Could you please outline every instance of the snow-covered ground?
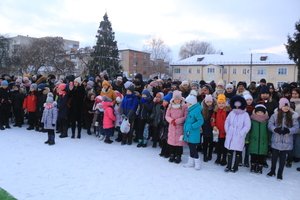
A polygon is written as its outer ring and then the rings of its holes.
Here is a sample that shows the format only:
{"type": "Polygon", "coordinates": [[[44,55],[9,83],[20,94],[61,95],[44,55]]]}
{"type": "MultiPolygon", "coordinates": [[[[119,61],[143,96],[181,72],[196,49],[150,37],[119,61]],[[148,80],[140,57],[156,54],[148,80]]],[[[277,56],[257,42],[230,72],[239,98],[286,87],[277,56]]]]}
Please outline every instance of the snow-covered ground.
{"type": "MultiPolygon", "coordinates": [[[[101,142],[93,136],[89,136],[83,132],[82,139],[58,138],[56,133],[56,145],[52,146],[45,145],[46,133],[38,133],[34,131],[28,131],[23,128],[15,128],[8,130],[0,131],[0,186],[20,200],[80,200],[135,199],[142,200],[151,199],[216,199],[245,200],[249,199],[300,200],[300,174],[295,168],[300,167],[300,163],[293,164],[292,168],[285,168],[282,182],[274,178],[265,177],[268,170],[264,169],[263,175],[251,174],[247,168],[241,167],[237,173],[224,173],[224,167],[216,166],[213,162],[203,163],[200,172],[190,168],[185,168],[180,164],[174,164],[158,156],[160,149],[154,149],[150,147],[137,149],[136,145],[128,146],[123,146],[115,142],[111,145],[101,142]]],[[[187,148],[182,159],[187,160],[188,150],[187,148]]]]}

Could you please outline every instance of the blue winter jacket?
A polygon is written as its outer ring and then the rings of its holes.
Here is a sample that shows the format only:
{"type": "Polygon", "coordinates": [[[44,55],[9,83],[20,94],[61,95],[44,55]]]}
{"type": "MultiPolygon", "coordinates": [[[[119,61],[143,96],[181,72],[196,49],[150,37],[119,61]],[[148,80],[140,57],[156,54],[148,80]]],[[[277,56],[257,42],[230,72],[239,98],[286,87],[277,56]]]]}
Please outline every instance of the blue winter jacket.
{"type": "Polygon", "coordinates": [[[195,104],[188,108],[188,114],[185,121],[184,126],[184,141],[189,142],[187,143],[192,143],[196,144],[200,143],[201,129],[202,124],[203,126],[204,120],[202,114],[202,108],[200,104],[198,103],[195,104]]]}
{"type": "Polygon", "coordinates": [[[137,108],[139,103],[138,97],[134,94],[129,94],[131,95],[125,95],[125,96],[121,104],[122,114],[126,115],[129,119],[130,121],[135,118],[137,108]]]}

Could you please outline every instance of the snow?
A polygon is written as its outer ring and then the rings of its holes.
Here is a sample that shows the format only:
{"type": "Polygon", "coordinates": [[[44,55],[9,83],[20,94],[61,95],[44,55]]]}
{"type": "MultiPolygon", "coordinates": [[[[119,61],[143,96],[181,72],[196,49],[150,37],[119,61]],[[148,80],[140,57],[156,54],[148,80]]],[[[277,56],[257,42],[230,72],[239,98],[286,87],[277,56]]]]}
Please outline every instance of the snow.
{"type": "MultiPolygon", "coordinates": [[[[238,173],[224,173],[224,167],[215,165],[213,161],[201,164],[202,168],[198,171],[191,168],[184,168],[182,163],[178,165],[158,156],[160,149],[146,148],[138,148],[134,145],[130,146],[121,146],[120,143],[106,144],[92,136],[87,135],[84,130],[82,139],[58,138],[56,133],[56,145],[52,146],[45,145],[46,133],[40,133],[33,131],[28,131],[24,128],[14,128],[0,132],[0,150],[1,154],[0,171],[0,186],[20,200],[55,200],[64,199],[68,200],[131,199],[225,199],[236,200],[258,199],[299,200],[300,174],[295,168],[300,167],[300,163],[293,164],[293,168],[285,168],[282,182],[273,177],[269,178],[265,176],[269,169],[264,169],[263,175],[251,174],[248,168],[240,167],[238,173]]],[[[186,163],[189,151],[185,147],[183,159],[186,163]]]]}

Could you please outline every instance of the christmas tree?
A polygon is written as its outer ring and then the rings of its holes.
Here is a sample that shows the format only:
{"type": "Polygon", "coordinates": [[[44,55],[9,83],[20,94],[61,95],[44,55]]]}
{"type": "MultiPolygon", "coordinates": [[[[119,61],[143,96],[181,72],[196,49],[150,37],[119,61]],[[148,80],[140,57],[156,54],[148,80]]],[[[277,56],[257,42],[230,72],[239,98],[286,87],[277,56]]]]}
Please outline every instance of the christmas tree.
{"type": "Polygon", "coordinates": [[[91,55],[93,59],[91,62],[90,67],[90,74],[98,74],[103,71],[106,71],[109,75],[110,77],[114,77],[121,72],[121,67],[119,63],[119,53],[113,30],[112,29],[111,23],[108,19],[107,12],[103,17],[103,21],[100,22],[100,25],[96,35],[97,41],[96,46],[94,46],[94,51],[91,55]]]}

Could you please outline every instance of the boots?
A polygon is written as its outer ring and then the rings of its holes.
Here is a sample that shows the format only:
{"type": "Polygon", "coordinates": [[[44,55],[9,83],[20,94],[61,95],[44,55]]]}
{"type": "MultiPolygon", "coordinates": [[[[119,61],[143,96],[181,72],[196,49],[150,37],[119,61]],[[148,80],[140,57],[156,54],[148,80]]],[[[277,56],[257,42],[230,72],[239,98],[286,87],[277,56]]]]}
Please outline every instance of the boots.
{"type": "Polygon", "coordinates": [[[231,171],[232,161],[233,154],[229,153],[228,154],[228,158],[227,167],[225,168],[225,172],[227,172],[231,171]]]}
{"type": "Polygon", "coordinates": [[[256,172],[257,173],[258,173],[262,174],[263,166],[264,165],[259,165],[261,164],[257,165],[256,172]]]}
{"type": "Polygon", "coordinates": [[[222,166],[223,166],[227,165],[226,156],[226,154],[223,154],[220,164],[222,166]]]}
{"type": "Polygon", "coordinates": [[[212,160],[212,157],[213,147],[209,147],[208,152],[208,156],[207,157],[208,161],[212,160]]]}
{"type": "Polygon", "coordinates": [[[118,133],[118,135],[115,141],[117,142],[121,142],[122,140],[122,134],[120,133],[118,133]]]}
{"type": "Polygon", "coordinates": [[[250,172],[255,172],[256,168],[256,163],[251,163],[250,172]]]}
{"type": "Polygon", "coordinates": [[[238,168],[241,162],[241,156],[240,155],[236,153],[234,166],[232,170],[231,170],[234,174],[237,170],[238,172],[238,168]]]}
{"type": "Polygon", "coordinates": [[[173,154],[171,154],[169,160],[169,162],[174,162],[175,160],[175,155],[173,154]]]}
{"type": "Polygon", "coordinates": [[[127,134],[122,133],[122,140],[121,145],[125,145],[127,141],[127,134]]]}
{"type": "Polygon", "coordinates": [[[139,148],[143,146],[143,142],[140,138],[138,141],[137,147],[139,148]]]}
{"type": "Polygon", "coordinates": [[[269,176],[271,177],[276,175],[275,170],[274,172],[271,168],[271,171],[266,175],[269,176]]]}
{"type": "Polygon", "coordinates": [[[221,158],[221,154],[219,152],[217,155],[217,160],[216,158],[215,164],[219,165],[220,163],[221,158]]]}
{"type": "Polygon", "coordinates": [[[185,165],[184,163],[184,167],[194,167],[195,165],[195,160],[197,160],[191,157],[190,158],[189,156],[188,161],[185,165]]]}
{"type": "Polygon", "coordinates": [[[174,163],[175,162],[177,164],[179,164],[181,161],[181,155],[176,155],[174,163]]]}
{"type": "Polygon", "coordinates": [[[109,137],[106,137],[104,141],[105,143],[110,144],[113,142],[109,137]]]}
{"type": "Polygon", "coordinates": [[[200,165],[200,158],[196,159],[194,159],[195,164],[195,168],[196,170],[200,170],[201,166],[200,165]]]}

